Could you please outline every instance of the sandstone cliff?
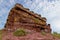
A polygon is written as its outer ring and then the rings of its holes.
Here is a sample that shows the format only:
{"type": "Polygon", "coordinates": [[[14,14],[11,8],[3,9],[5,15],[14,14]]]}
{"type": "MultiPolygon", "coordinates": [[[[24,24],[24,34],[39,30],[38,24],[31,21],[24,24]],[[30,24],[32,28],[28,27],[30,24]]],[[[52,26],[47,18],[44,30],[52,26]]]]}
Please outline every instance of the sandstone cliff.
{"type": "Polygon", "coordinates": [[[5,27],[7,30],[13,31],[19,28],[23,28],[37,31],[41,32],[42,31],[50,33],[51,31],[50,24],[48,24],[46,23],[47,19],[44,17],[40,17],[42,16],[35,13],[34,12],[29,10],[28,8],[24,8],[22,5],[17,3],[11,10],[8,16],[8,17],[5,27]]]}

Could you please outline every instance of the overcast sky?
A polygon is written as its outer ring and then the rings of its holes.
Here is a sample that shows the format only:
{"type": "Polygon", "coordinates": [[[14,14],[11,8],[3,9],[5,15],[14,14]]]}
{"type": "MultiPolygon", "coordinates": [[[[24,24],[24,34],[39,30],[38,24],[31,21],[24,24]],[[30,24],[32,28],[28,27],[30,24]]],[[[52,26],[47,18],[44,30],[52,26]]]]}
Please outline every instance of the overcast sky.
{"type": "Polygon", "coordinates": [[[47,23],[50,23],[51,25],[52,31],[59,32],[60,34],[60,0],[0,0],[0,29],[4,28],[4,26],[6,22],[6,20],[8,16],[10,10],[16,3],[20,3],[21,4],[25,7],[30,9],[31,11],[35,11],[34,12],[42,15],[42,17],[46,17],[47,19],[47,23]]]}

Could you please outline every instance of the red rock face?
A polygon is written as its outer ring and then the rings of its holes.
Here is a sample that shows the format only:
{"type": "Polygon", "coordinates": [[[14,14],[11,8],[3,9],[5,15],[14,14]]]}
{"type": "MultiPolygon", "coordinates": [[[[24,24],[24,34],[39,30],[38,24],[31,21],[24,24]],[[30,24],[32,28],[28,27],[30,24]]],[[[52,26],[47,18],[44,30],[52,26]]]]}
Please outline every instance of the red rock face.
{"type": "Polygon", "coordinates": [[[46,22],[46,18],[45,17],[41,17],[41,15],[39,15],[33,12],[34,11],[29,11],[29,9],[25,8],[20,4],[16,4],[15,7],[12,8],[8,16],[8,17],[5,27],[6,29],[11,31],[12,30],[13,31],[19,28],[23,28],[32,30],[39,31],[39,32],[44,31],[50,33],[51,31],[50,24],[47,24],[46,22]]]}

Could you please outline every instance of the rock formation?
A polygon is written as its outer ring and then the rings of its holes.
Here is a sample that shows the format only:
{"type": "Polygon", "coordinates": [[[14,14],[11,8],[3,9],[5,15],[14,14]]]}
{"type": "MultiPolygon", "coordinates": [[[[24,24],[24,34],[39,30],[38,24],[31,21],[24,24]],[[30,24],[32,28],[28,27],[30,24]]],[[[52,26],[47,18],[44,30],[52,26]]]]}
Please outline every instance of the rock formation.
{"type": "Polygon", "coordinates": [[[23,28],[36,31],[39,32],[43,31],[46,32],[51,33],[51,31],[50,24],[48,24],[46,23],[47,19],[44,17],[40,17],[42,16],[35,13],[34,12],[29,10],[28,8],[24,8],[22,5],[17,3],[11,10],[8,16],[8,17],[7,21],[5,25],[5,29],[11,31],[17,30],[19,28],[23,28]]]}

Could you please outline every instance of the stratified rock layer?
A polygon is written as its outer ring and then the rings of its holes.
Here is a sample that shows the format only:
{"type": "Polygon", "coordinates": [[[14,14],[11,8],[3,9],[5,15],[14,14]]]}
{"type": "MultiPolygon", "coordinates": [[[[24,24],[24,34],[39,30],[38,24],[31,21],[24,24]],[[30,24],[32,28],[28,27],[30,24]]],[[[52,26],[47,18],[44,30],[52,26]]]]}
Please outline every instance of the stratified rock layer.
{"type": "Polygon", "coordinates": [[[47,24],[46,21],[47,19],[44,17],[40,17],[42,16],[35,13],[34,12],[29,10],[30,9],[25,8],[20,4],[16,4],[11,10],[8,16],[8,18],[5,26],[6,30],[10,31],[14,31],[18,29],[19,28],[23,28],[36,31],[41,32],[42,31],[46,32],[51,33],[51,31],[50,24],[47,24]]]}

